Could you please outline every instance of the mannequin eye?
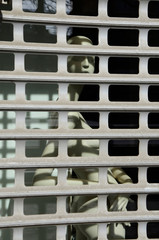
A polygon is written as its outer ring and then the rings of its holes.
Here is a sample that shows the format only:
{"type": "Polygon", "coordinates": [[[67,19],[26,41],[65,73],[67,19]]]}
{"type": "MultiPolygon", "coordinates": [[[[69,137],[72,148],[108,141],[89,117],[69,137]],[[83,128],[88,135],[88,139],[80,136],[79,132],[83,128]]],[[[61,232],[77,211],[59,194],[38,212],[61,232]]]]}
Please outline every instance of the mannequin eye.
{"type": "Polygon", "coordinates": [[[74,56],[70,59],[73,61],[78,62],[82,62],[83,61],[87,58],[89,62],[89,63],[93,64],[94,62],[94,57],[90,56],[74,56]]]}
{"type": "Polygon", "coordinates": [[[72,60],[76,62],[80,61],[80,57],[78,56],[74,56],[73,55],[72,60]]]}
{"type": "Polygon", "coordinates": [[[89,63],[94,64],[95,60],[95,58],[93,57],[88,57],[88,59],[89,63]]]}
{"type": "Polygon", "coordinates": [[[78,60],[75,60],[81,62],[84,61],[85,57],[86,56],[77,56],[76,59],[78,60]]]}

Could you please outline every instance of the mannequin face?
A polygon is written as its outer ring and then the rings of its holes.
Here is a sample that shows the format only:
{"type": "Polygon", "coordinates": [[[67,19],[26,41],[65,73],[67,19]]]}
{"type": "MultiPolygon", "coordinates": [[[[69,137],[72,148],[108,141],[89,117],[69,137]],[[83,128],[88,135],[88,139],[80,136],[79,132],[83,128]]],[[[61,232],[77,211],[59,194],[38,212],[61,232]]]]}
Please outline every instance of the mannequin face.
{"type": "MultiPolygon", "coordinates": [[[[90,74],[94,73],[95,63],[95,57],[93,56],[69,56],[68,59],[68,72],[75,73],[90,73],[90,74]]],[[[69,40],[69,44],[73,44],[89,46],[92,45],[91,40],[88,38],[81,36],[76,36],[69,40]]]]}
{"type": "Polygon", "coordinates": [[[88,73],[92,74],[94,73],[95,57],[91,56],[69,56],[68,59],[68,72],[75,73],[88,73]]]}

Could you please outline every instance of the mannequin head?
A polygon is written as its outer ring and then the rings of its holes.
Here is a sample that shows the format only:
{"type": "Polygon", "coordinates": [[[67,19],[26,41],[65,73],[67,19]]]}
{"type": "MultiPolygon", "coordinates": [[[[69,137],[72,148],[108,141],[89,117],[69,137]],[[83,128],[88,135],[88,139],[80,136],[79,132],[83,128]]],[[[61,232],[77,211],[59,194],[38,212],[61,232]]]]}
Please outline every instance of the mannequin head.
{"type": "MultiPolygon", "coordinates": [[[[68,72],[75,73],[94,73],[95,63],[95,57],[93,56],[69,56],[68,59],[68,72]]],[[[70,38],[68,41],[69,44],[85,45],[87,46],[92,45],[92,43],[90,39],[86,37],[82,36],[77,36],[70,38]]]]}

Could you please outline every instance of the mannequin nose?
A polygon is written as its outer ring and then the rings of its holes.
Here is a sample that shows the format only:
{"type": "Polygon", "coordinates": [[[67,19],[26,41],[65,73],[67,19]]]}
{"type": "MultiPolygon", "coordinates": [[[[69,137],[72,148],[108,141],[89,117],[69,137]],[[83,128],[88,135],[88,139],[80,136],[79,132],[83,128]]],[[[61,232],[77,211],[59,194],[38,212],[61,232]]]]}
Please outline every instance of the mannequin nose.
{"type": "Polygon", "coordinates": [[[82,63],[82,65],[84,68],[88,68],[89,66],[89,62],[87,57],[86,56],[82,63]]]}

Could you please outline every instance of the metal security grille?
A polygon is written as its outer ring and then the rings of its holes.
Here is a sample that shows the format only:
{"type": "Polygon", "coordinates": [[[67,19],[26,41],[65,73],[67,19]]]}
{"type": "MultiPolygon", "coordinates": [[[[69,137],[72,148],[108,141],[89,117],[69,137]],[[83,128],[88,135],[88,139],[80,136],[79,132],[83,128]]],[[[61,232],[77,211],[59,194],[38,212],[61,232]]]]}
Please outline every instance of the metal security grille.
{"type": "Polygon", "coordinates": [[[8,1],[2,1],[0,5],[2,14],[2,21],[0,25],[0,157],[0,237],[4,240],[55,239],[60,240],[70,239],[72,226],[98,224],[98,240],[108,239],[106,225],[112,223],[131,223],[130,227],[126,227],[126,239],[147,239],[152,238],[159,239],[159,205],[159,181],[158,177],[159,163],[159,93],[158,67],[159,61],[159,28],[158,18],[159,1],[140,0],[124,1],[97,0],[94,14],[70,14],[73,7],[72,1],[61,0],[49,1],[50,7],[43,6],[35,4],[39,1],[18,0],[8,1]],[[87,140],[99,140],[99,155],[94,157],[68,156],[68,140],[87,140]],[[92,74],[69,73],[67,69],[67,57],[71,56],[96,56],[96,72],[92,74]],[[68,173],[75,168],[98,168],[98,184],[90,185],[69,185],[67,181],[68,173]],[[75,212],[71,213],[68,209],[69,201],[74,196],[96,196],[98,200],[98,207],[96,213],[75,212]],[[53,186],[33,186],[33,177],[35,170],[41,168],[55,168],[54,176],[58,178],[57,184],[53,186]],[[68,86],[76,84],[86,86],[88,90],[94,87],[97,98],[71,102],[68,98],[68,86]],[[70,112],[90,113],[92,122],[92,129],[68,129],[68,116],[70,112]],[[131,199],[127,211],[108,211],[106,202],[107,197],[114,194],[129,195],[131,199]],[[71,45],[67,42],[70,32],[78,30],[82,32],[88,29],[95,39],[93,46],[71,45]],[[107,175],[109,167],[122,167],[132,179],[133,184],[108,184],[107,175]],[[49,157],[41,157],[44,148],[48,140],[56,140],[58,149],[57,156],[49,157]],[[56,113],[53,119],[52,112],[56,113]]]}

